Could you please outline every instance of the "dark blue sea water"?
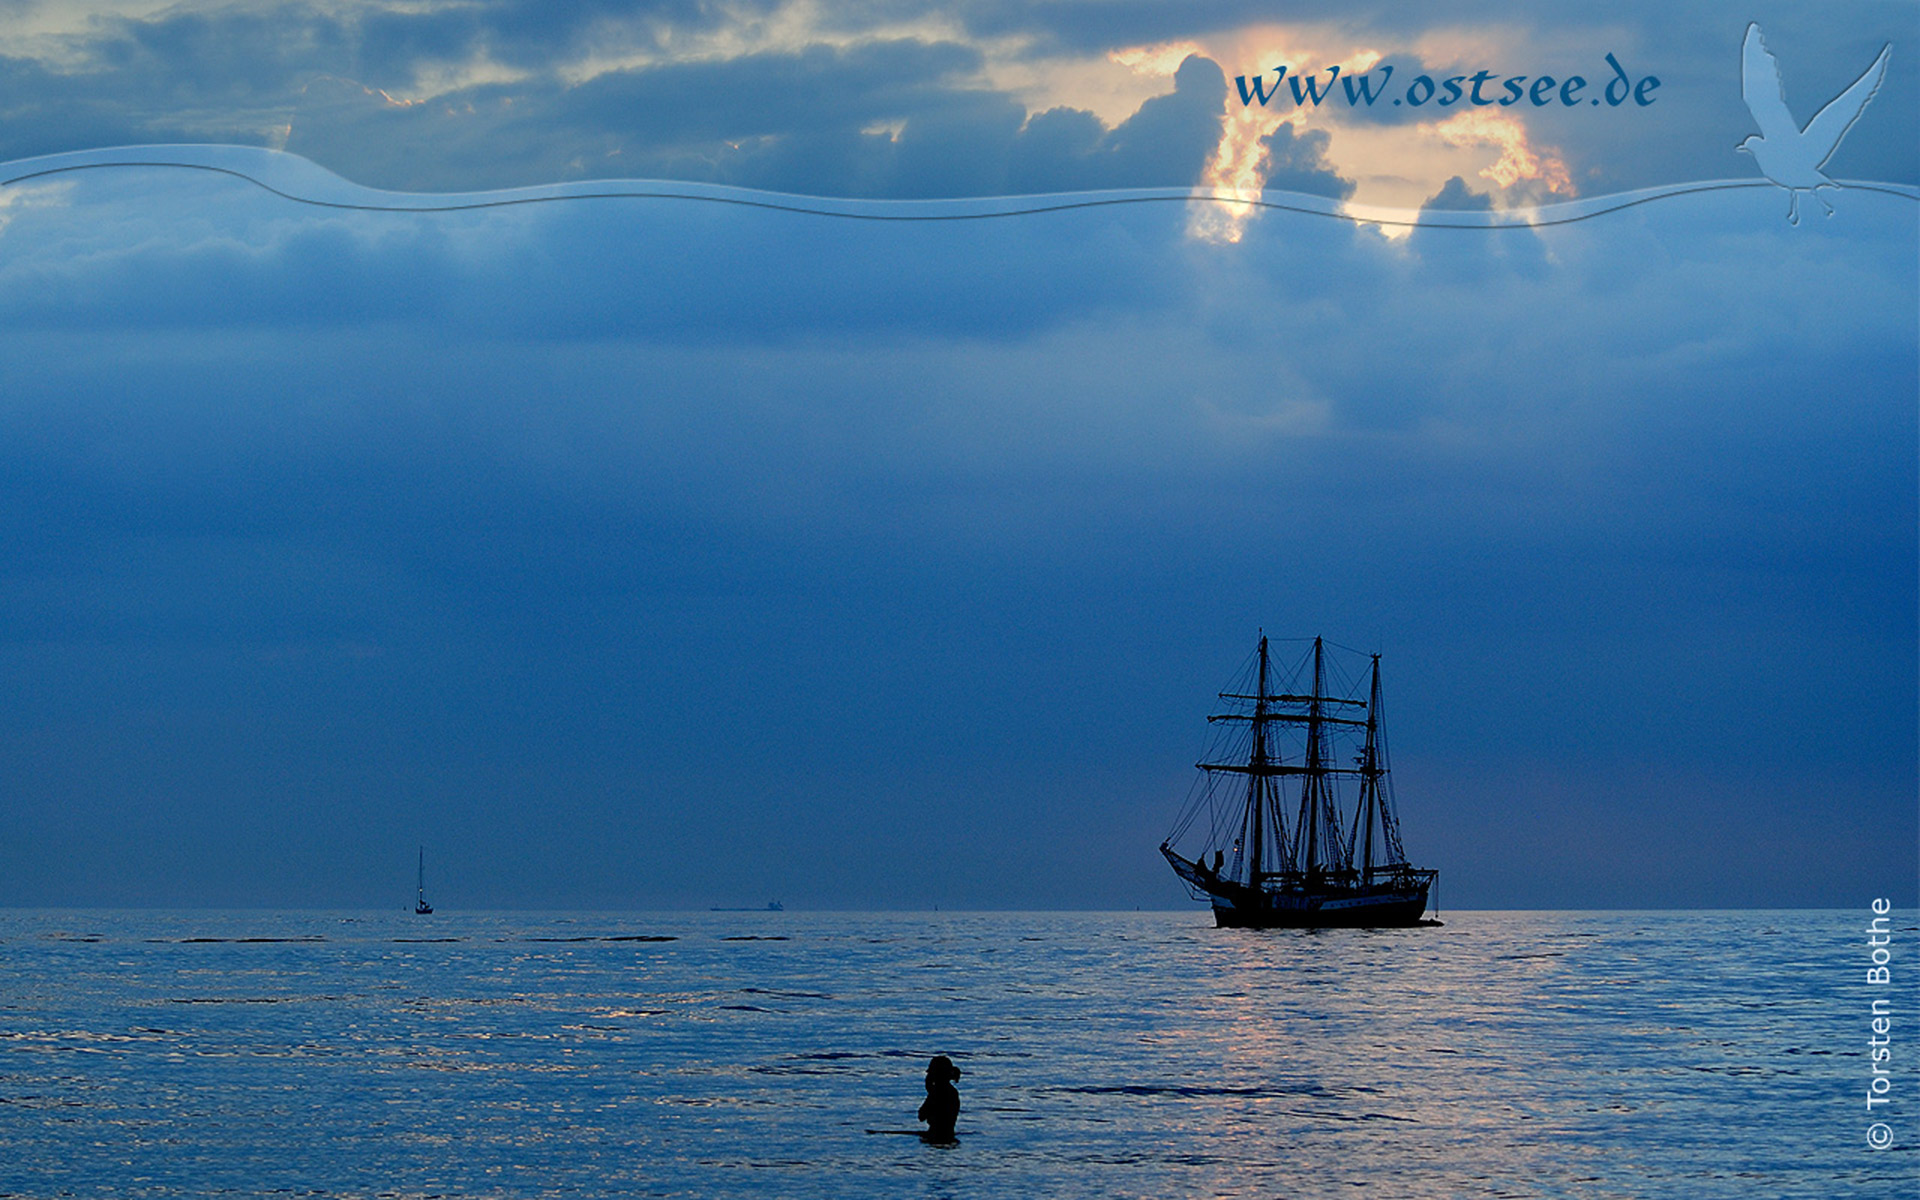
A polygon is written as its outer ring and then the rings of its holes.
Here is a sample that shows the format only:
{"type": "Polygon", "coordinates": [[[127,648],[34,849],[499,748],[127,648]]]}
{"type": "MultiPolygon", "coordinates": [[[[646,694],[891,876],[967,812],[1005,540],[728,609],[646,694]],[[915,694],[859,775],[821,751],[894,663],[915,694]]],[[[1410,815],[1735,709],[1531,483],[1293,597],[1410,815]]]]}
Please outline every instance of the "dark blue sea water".
{"type": "MultiPolygon", "coordinates": [[[[0,1194],[32,1196],[1013,1196],[1752,1197],[1911,1197],[1920,1183],[1920,1033],[1911,985],[1869,987],[1865,911],[1691,913],[1460,912],[1435,929],[1302,932],[1215,931],[1205,914],[444,914],[11,911],[0,918],[0,1194]],[[950,1054],[964,1071],[958,1145],[865,1131],[912,1128],[927,1057],[950,1054]],[[1869,1002],[1894,1001],[1892,1148],[1868,1148],[1869,1002]]],[[[1912,972],[1914,920],[1895,920],[1894,964],[1912,972]]]]}

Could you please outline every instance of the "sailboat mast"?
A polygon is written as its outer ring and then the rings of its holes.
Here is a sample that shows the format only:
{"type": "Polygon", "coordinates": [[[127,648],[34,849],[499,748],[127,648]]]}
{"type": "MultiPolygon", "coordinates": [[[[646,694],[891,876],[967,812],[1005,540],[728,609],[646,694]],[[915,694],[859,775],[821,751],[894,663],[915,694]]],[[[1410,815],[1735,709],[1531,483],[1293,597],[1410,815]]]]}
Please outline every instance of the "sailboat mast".
{"type": "Polygon", "coordinates": [[[417,904],[424,904],[424,848],[422,844],[418,849],[417,890],[417,904]]]}

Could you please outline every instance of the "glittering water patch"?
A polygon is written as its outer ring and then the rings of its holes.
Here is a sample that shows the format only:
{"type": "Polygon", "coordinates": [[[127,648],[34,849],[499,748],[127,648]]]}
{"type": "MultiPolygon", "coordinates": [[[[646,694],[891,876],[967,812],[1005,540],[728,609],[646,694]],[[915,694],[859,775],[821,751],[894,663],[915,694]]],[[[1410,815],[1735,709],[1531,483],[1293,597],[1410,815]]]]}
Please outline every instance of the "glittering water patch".
{"type": "Polygon", "coordinates": [[[150,938],[143,940],[151,944],[272,944],[295,943],[324,943],[328,939],[319,935],[303,935],[290,937],[266,937],[262,936],[230,937],[196,936],[176,939],[150,938]]]}
{"type": "Polygon", "coordinates": [[[314,995],[309,996],[259,997],[178,997],[165,999],[165,1003],[184,1005],[264,1005],[298,1003],[316,1003],[337,1002],[347,998],[335,995],[314,995]]]}
{"type": "Polygon", "coordinates": [[[1229,1097],[1252,1098],[1274,1098],[1304,1095],[1326,1095],[1328,1090],[1318,1085],[1307,1084],[1293,1087],[1270,1085],[1241,1086],[1177,1085],[1104,1085],[1058,1086],[1036,1089],[1045,1092],[1097,1095],[1118,1095],[1143,1097],[1166,1096],[1185,1098],[1229,1097]]]}

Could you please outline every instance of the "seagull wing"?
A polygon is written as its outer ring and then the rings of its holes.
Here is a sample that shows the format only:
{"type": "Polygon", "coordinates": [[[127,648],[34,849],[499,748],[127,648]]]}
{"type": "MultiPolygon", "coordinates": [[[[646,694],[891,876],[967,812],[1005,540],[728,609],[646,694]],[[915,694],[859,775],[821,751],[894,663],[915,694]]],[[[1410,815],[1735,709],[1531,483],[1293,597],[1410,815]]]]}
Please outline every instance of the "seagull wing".
{"type": "Polygon", "coordinates": [[[1804,135],[1811,146],[1822,155],[1816,167],[1824,167],[1846,132],[1858,118],[1883,81],[1891,48],[1890,43],[1884,47],[1875,61],[1847,90],[1823,107],[1808,124],[1804,135]]]}
{"type": "Polygon", "coordinates": [[[1776,60],[1765,46],[1757,23],[1750,23],[1746,31],[1742,51],[1742,95],[1764,139],[1780,138],[1783,145],[1798,136],[1800,129],[1786,106],[1776,60]]]}

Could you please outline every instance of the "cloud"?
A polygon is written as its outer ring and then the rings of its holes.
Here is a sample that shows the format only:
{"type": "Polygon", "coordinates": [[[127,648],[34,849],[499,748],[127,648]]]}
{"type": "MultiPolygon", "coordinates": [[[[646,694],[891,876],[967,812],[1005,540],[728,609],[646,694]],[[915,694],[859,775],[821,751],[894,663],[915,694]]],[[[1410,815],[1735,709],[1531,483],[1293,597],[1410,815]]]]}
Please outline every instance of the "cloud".
{"type": "Polygon", "coordinates": [[[999,338],[1118,310],[1153,310],[1180,297],[1166,290],[1169,230],[1185,219],[1177,203],[1118,209],[1110,221],[1088,224],[1045,216],[938,225],[748,209],[700,200],[645,198],[590,199],[449,214],[357,213],[305,208],[231,177],[131,166],[68,178],[67,204],[17,205],[0,266],[0,316],[21,327],[201,330],[429,322],[481,336],[759,341],[830,330],[848,335],[929,330],[999,338]],[[821,245],[845,245],[846,253],[822,253],[821,245]]]}
{"type": "Polygon", "coordinates": [[[1263,152],[1262,175],[1266,189],[1340,198],[1350,196],[1354,190],[1352,182],[1342,178],[1328,165],[1328,150],[1332,137],[1323,130],[1298,131],[1291,124],[1283,124],[1260,140],[1263,152]]]}
{"type": "MultiPolygon", "coordinates": [[[[739,4],[393,4],[370,0],[348,4],[184,5],[135,16],[99,16],[0,37],[1,158],[104,145],[194,140],[291,147],[350,178],[378,186],[452,191],[608,176],[661,176],[841,195],[928,195],[957,188],[1089,187],[1195,179],[1196,139],[1224,115],[1197,112],[1206,84],[1142,91],[1154,81],[1113,58],[1140,46],[1205,45],[1227,78],[1271,67],[1228,54],[1273,14],[1257,5],[1211,6],[1203,18],[1167,5],[930,8],[915,2],[826,7],[802,2],[739,4]],[[1072,112],[1102,112],[1097,132],[1072,112]]],[[[1327,6],[1290,9],[1291,37],[1335,56],[1366,51],[1413,69],[1602,74],[1601,55],[1617,50],[1631,71],[1664,79],[1659,106],[1644,111],[1527,109],[1526,137],[1559,148],[1572,185],[1583,193],[1751,172],[1730,148],[1749,123],[1738,96],[1738,29],[1758,17],[1779,46],[1791,93],[1809,111],[1903,29],[1874,25],[1883,9],[1861,5],[1858,20],[1767,5],[1740,17],[1719,40],[1716,13],[1653,6],[1561,11],[1517,25],[1500,5],[1435,13],[1327,6]],[[1501,62],[1465,61],[1483,50],[1501,62]]],[[[1465,164],[1429,163],[1378,132],[1413,122],[1413,110],[1380,105],[1316,118],[1333,136],[1323,160],[1377,202],[1394,161],[1422,174],[1391,202],[1411,204],[1465,164]]],[[[1900,180],[1920,179],[1920,153],[1901,114],[1915,111],[1914,80],[1897,70],[1834,164],[1844,176],[1900,180]]]]}

